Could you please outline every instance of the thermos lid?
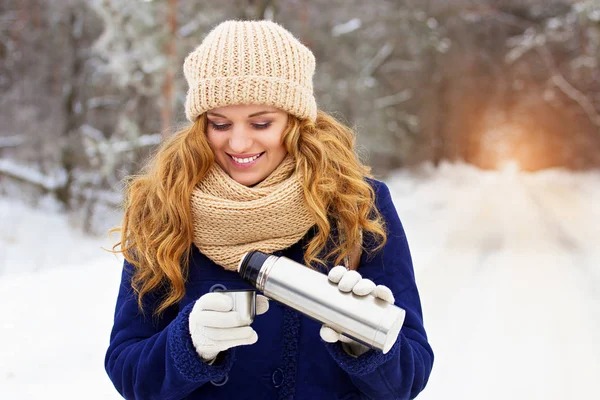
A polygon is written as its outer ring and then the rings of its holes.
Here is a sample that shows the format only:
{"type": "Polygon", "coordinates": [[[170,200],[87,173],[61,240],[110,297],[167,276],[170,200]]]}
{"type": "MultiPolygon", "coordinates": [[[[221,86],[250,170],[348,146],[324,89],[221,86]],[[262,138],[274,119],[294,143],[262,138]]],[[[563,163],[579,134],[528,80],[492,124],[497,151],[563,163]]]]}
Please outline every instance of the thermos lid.
{"type": "Polygon", "coordinates": [[[242,278],[249,283],[255,286],[257,281],[258,275],[264,263],[271,255],[255,250],[244,254],[238,266],[238,271],[242,278]]]}

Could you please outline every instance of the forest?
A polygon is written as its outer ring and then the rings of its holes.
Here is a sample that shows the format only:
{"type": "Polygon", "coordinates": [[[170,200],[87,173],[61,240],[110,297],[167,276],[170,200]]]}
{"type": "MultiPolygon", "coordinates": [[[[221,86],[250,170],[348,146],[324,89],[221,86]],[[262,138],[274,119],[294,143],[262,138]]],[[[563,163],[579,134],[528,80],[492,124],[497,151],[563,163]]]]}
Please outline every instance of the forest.
{"type": "Polygon", "coordinates": [[[161,140],[186,124],[183,107],[186,89],[182,71],[183,60],[215,25],[226,19],[271,19],[285,26],[313,51],[318,62],[314,82],[318,106],[355,128],[360,154],[376,176],[384,176],[394,170],[447,161],[468,163],[483,169],[501,169],[511,164],[527,172],[562,166],[571,170],[588,170],[600,167],[600,0],[370,0],[209,0],[203,1],[165,0],[2,0],[0,10],[0,194],[28,200],[33,205],[47,195],[57,200],[66,210],[77,215],[83,230],[95,231],[94,217],[121,205],[124,178],[137,172],[161,140]]]}

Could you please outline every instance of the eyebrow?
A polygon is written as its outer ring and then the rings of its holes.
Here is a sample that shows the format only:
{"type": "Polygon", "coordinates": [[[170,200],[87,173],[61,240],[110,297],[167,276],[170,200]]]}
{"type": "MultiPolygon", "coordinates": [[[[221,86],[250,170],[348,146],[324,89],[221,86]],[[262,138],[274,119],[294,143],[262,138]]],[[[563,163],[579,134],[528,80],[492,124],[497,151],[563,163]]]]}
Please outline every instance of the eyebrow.
{"type": "MultiPolygon", "coordinates": [[[[249,118],[266,114],[272,113],[276,113],[276,111],[262,111],[248,115],[249,118]]],[[[212,112],[208,112],[208,115],[210,115],[227,119],[227,117],[223,115],[216,113],[212,112]]]]}

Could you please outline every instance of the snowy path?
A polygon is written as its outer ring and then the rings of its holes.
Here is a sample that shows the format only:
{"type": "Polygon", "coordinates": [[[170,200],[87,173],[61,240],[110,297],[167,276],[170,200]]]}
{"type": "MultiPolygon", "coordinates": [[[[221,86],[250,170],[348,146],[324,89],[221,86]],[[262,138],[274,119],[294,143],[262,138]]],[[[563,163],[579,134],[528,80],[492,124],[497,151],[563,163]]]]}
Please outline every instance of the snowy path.
{"type": "Polygon", "coordinates": [[[502,174],[482,175],[481,180],[462,195],[452,197],[446,208],[455,212],[456,219],[440,250],[428,255],[417,276],[422,295],[427,328],[436,353],[435,367],[428,388],[418,399],[524,399],[596,399],[600,394],[598,379],[600,375],[600,314],[598,286],[600,254],[595,240],[600,234],[599,210],[585,191],[569,189],[569,182],[542,182],[535,176],[506,172],[502,174]]]}
{"type": "MultiPolygon", "coordinates": [[[[467,166],[443,164],[437,169],[424,168],[418,173],[401,172],[387,179],[410,243],[423,304],[425,324],[437,357],[430,383],[418,400],[583,400],[600,398],[600,244],[600,173],[574,174],[558,171],[524,174],[513,171],[483,172],[467,166]]],[[[66,218],[53,212],[33,210],[0,197],[0,298],[3,304],[0,337],[0,399],[119,399],[103,369],[103,358],[108,339],[120,271],[120,261],[99,249],[109,244],[103,239],[86,238],[69,227],[66,218]]]]}

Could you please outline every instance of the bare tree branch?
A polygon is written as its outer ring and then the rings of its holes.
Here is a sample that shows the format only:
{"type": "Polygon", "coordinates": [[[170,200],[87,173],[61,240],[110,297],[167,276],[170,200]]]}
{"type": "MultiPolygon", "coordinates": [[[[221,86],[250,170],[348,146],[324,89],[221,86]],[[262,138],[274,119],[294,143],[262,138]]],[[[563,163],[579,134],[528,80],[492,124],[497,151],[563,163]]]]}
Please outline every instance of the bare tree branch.
{"type": "Polygon", "coordinates": [[[387,107],[395,105],[402,103],[411,99],[413,95],[413,91],[409,89],[400,92],[396,94],[379,98],[375,100],[374,106],[378,109],[387,107]]]}
{"type": "Polygon", "coordinates": [[[390,42],[386,42],[379,50],[376,54],[365,66],[362,70],[360,76],[364,78],[372,76],[375,72],[389,57],[393,53],[394,45],[390,42]]]}
{"type": "Polygon", "coordinates": [[[40,188],[47,192],[54,192],[63,187],[67,179],[65,171],[60,171],[56,174],[52,175],[47,175],[37,170],[30,167],[18,164],[10,160],[0,159],[0,175],[8,177],[23,183],[27,183],[40,188]]]}
{"type": "MultiPolygon", "coordinates": [[[[513,63],[525,54],[531,50],[535,50],[542,58],[549,69],[551,74],[549,81],[580,106],[586,114],[592,124],[600,127],[600,115],[593,104],[592,100],[581,91],[574,87],[564,76],[557,67],[551,52],[547,46],[550,39],[546,34],[539,32],[537,28],[530,27],[521,35],[511,38],[506,44],[513,49],[505,56],[505,61],[509,64],[513,63]]],[[[553,37],[554,41],[563,41],[568,40],[568,35],[562,34],[557,37],[553,37]]]]}
{"type": "MultiPolygon", "coordinates": [[[[156,145],[160,143],[162,138],[161,134],[157,133],[158,134],[143,135],[131,140],[105,141],[96,142],[95,144],[86,146],[86,150],[89,156],[93,156],[99,154],[118,154],[142,148],[156,145]]],[[[89,135],[85,135],[95,141],[97,139],[89,135]]]]}
{"type": "Polygon", "coordinates": [[[580,105],[592,123],[596,126],[600,127],[600,115],[595,108],[591,100],[586,95],[569,83],[556,66],[549,50],[544,46],[539,46],[537,49],[538,53],[542,56],[552,72],[552,75],[549,80],[560,89],[566,95],[580,105]]]}

